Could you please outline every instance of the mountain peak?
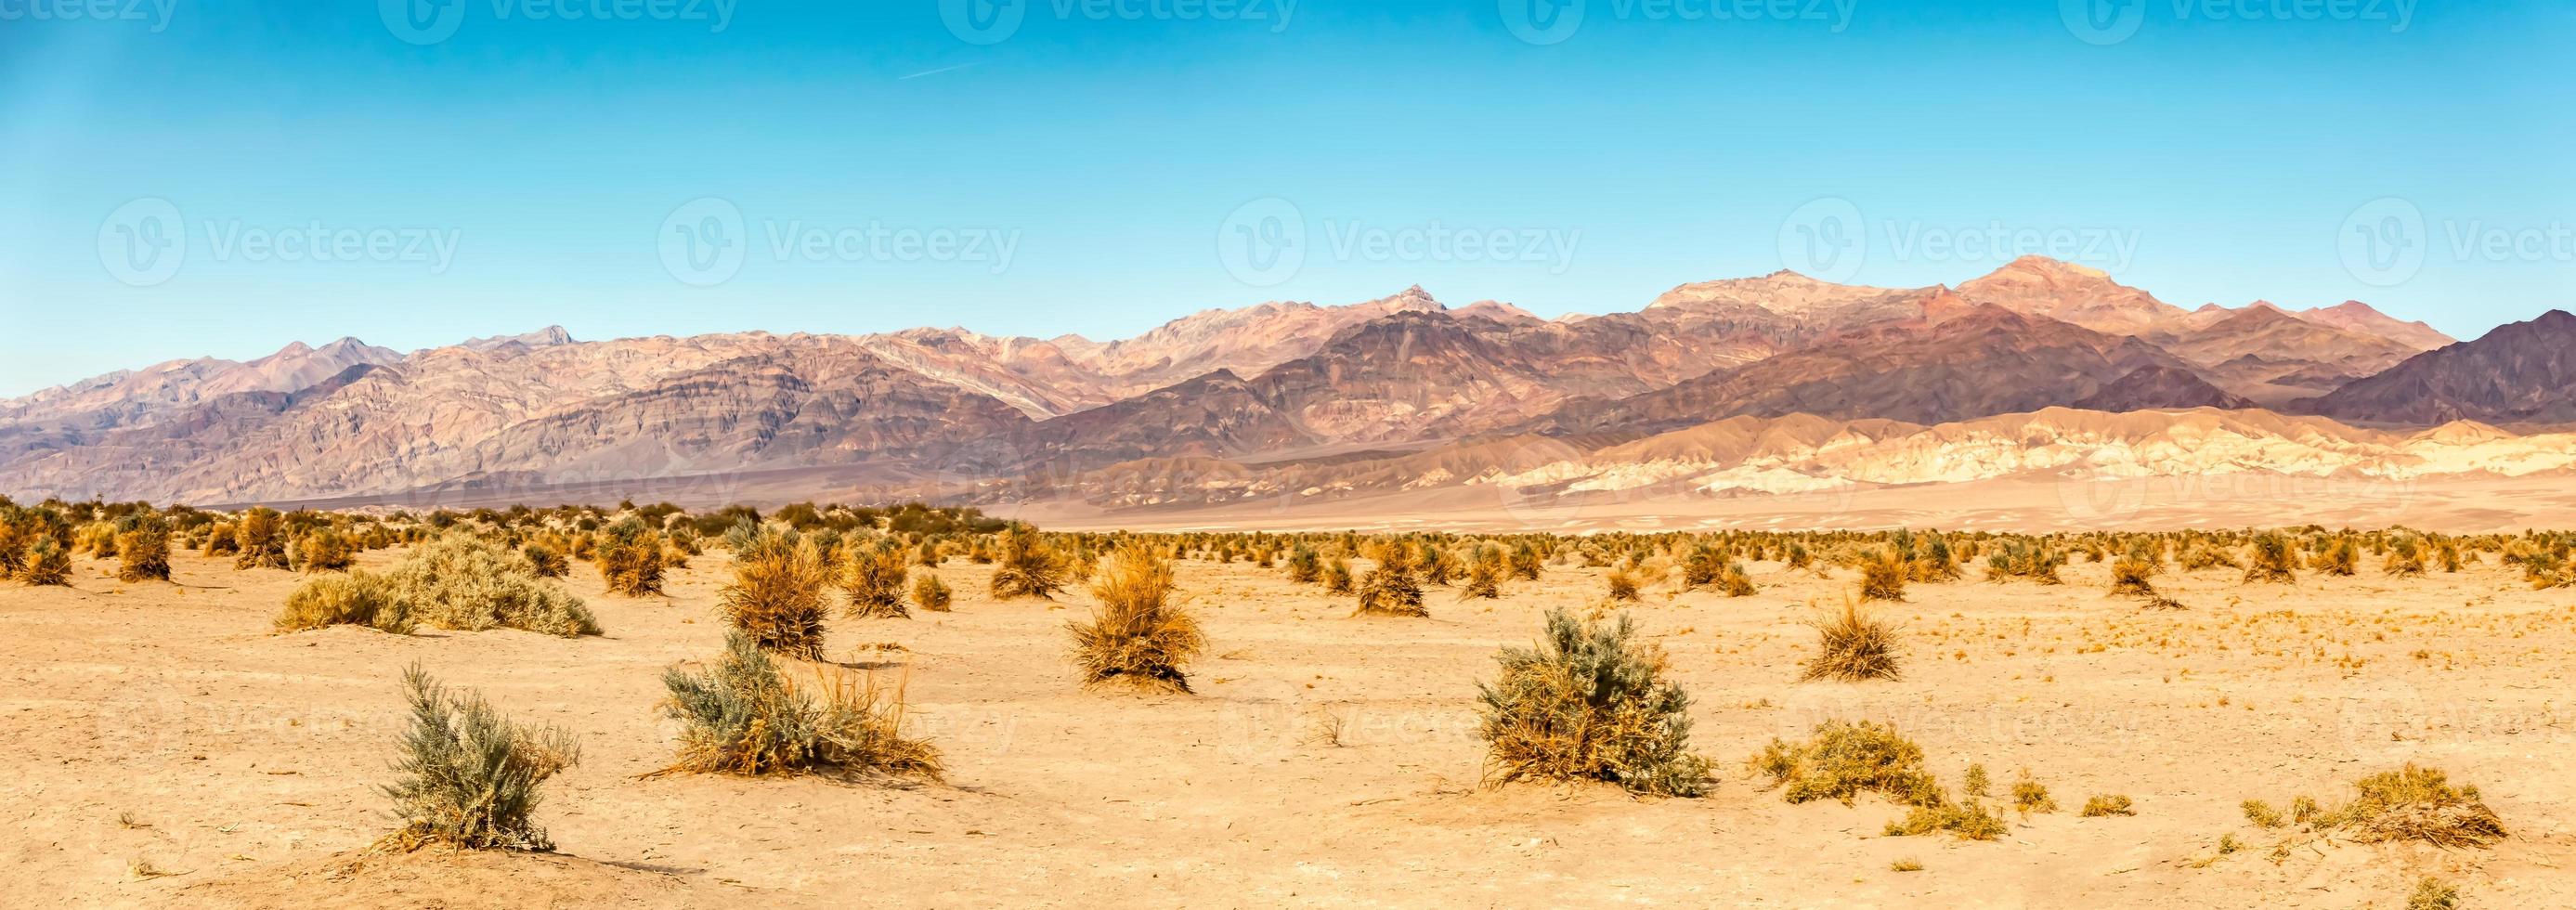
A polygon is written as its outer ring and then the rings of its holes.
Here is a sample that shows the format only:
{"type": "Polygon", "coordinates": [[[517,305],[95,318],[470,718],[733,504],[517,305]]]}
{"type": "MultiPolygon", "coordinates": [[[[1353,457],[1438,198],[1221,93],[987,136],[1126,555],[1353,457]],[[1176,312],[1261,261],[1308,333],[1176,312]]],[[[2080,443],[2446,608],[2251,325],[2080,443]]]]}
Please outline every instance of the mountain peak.
{"type": "Polygon", "coordinates": [[[513,344],[532,349],[568,345],[577,343],[567,330],[559,325],[550,325],[544,328],[516,335],[498,335],[465,340],[460,346],[477,351],[487,351],[513,344]]]}

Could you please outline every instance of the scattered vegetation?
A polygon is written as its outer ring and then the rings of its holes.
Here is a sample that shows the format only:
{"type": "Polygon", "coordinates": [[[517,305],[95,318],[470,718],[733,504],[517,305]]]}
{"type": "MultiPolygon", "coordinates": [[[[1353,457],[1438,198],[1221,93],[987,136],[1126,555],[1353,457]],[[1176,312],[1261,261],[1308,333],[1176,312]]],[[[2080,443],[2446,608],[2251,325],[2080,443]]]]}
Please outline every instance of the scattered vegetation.
{"type": "Polygon", "coordinates": [[[510,721],[475,692],[450,693],[414,664],[403,676],[413,722],[401,740],[402,756],[395,766],[399,779],[384,789],[404,825],[381,843],[404,852],[432,844],[468,849],[552,850],[544,830],[532,822],[543,782],[578,761],[579,748],[571,734],[558,728],[524,725],[510,721]]]}
{"type": "Polygon", "coordinates": [[[1559,609],[1550,611],[1536,648],[1506,648],[1496,656],[1501,670],[1494,683],[1480,686],[1481,711],[1480,734],[1488,744],[1487,775],[1496,784],[1524,779],[1607,781],[1638,793],[1686,797],[1700,795],[1708,785],[1709,761],[1689,751],[1688,696],[1666,677],[1663,651],[1637,638],[1628,616],[1594,624],[1559,609]]]}
{"type": "Polygon", "coordinates": [[[665,673],[667,715],[683,723],[677,763],[657,773],[719,773],[739,775],[808,774],[855,778],[940,780],[943,771],[938,750],[922,741],[903,737],[904,684],[881,685],[876,677],[809,662],[810,682],[791,681],[778,661],[745,634],[729,633],[725,652],[701,674],[676,666],[665,673]]]}
{"type": "Polygon", "coordinates": [[[1898,679],[1899,673],[1894,628],[1885,621],[1867,614],[1856,601],[1846,600],[1841,609],[1830,616],[1810,623],[1819,634],[1819,651],[1805,663],[1802,681],[1833,680],[1851,682],[1898,679]]]}

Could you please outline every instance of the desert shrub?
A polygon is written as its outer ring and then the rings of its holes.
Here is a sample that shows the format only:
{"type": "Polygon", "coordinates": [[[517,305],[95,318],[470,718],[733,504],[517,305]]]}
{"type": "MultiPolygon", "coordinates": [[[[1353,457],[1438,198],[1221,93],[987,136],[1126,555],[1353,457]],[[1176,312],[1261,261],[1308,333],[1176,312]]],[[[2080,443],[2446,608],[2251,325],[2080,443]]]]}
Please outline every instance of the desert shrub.
{"type": "Polygon", "coordinates": [[[751,776],[807,773],[851,777],[875,775],[939,780],[943,771],[937,750],[924,741],[903,737],[904,684],[882,685],[872,676],[808,662],[814,681],[802,685],[789,679],[778,662],[745,634],[729,633],[725,653],[701,674],[675,666],[665,673],[665,713],[683,724],[676,764],[657,773],[721,773],[751,776]]]}
{"type": "Polygon", "coordinates": [[[1919,746],[1902,736],[1894,727],[1864,720],[1859,722],[1828,721],[1816,726],[1808,743],[1792,744],[1776,738],[1751,760],[1754,768],[1772,779],[1773,785],[1783,787],[1784,799],[1793,804],[1829,798],[1850,806],[1859,794],[1873,792],[1904,805],[1931,806],[1944,803],[1937,780],[1923,768],[1923,754],[1919,746]]]}
{"type": "Polygon", "coordinates": [[[1473,561],[1468,568],[1466,582],[1461,590],[1461,598],[1476,599],[1496,599],[1500,597],[1499,585],[1504,571],[1499,559],[1489,561],[1481,558],[1473,561]]]}
{"type": "Polygon", "coordinates": [[[1034,530],[1024,526],[1015,526],[1002,536],[997,568],[991,578],[991,593],[998,598],[1037,597],[1050,599],[1068,584],[1066,558],[1040,539],[1034,530]]]}
{"type": "Polygon", "coordinates": [[[2321,575],[2353,577],[2358,571],[2359,547],[2350,537],[2337,537],[2327,544],[2310,563],[2321,575]]]}
{"type": "Polygon", "coordinates": [[[1991,781],[1987,769],[1981,764],[1972,763],[1964,772],[1961,790],[1964,795],[1976,798],[1983,798],[1989,795],[1991,781]]]}
{"type": "Polygon", "coordinates": [[[30,545],[24,566],[18,573],[19,579],[29,586],[70,586],[71,552],[50,536],[40,536],[30,545]]]}
{"type": "Polygon", "coordinates": [[[2005,541],[1988,556],[1988,580],[2001,581],[2019,578],[2046,585],[2063,584],[2059,571],[2065,563],[2064,555],[2045,543],[2036,543],[2016,539],[2005,541]]]}
{"type": "Polygon", "coordinates": [[[578,761],[578,743],[567,730],[514,723],[474,692],[450,693],[415,665],[405,671],[404,682],[413,722],[401,741],[402,757],[394,767],[401,777],[385,789],[404,825],[384,842],[403,851],[433,844],[460,848],[552,850],[545,831],[532,824],[544,781],[578,761]]]}
{"type": "Polygon", "coordinates": [[[637,518],[631,516],[602,530],[597,544],[596,561],[607,589],[612,593],[632,597],[642,597],[661,593],[666,562],[665,548],[660,535],[637,518]]]}
{"type": "Polygon", "coordinates": [[[275,510],[264,507],[254,507],[243,514],[234,528],[235,568],[241,570],[260,568],[289,568],[282,527],[282,517],[275,510]]]}
{"type": "Polygon", "coordinates": [[[904,587],[909,569],[906,556],[901,550],[890,547],[853,549],[841,576],[842,587],[849,599],[849,615],[858,618],[900,618],[909,616],[904,587]]]}
{"type": "Polygon", "coordinates": [[[115,558],[117,554],[117,528],[112,522],[94,521],[82,525],[74,532],[73,549],[77,552],[86,552],[99,559],[115,558]]]}
{"type": "Polygon", "coordinates": [[[1693,546],[1682,562],[1682,582],[1684,589],[1717,588],[1726,566],[1723,555],[1716,547],[1702,543],[1693,546]]]}
{"type": "Polygon", "coordinates": [[[1506,648],[1496,656],[1501,670],[1494,684],[1479,686],[1483,705],[1479,731],[1488,744],[1487,772],[1497,783],[1529,778],[1552,780],[1587,779],[1616,783],[1636,793],[1694,797],[1705,791],[1709,774],[1709,761],[1689,751],[1688,696],[1665,677],[1665,659],[1660,649],[1638,638],[1625,614],[1609,622],[1587,623],[1561,609],[1551,609],[1536,648],[1506,648]]]}
{"type": "Polygon", "coordinates": [[[1890,822],[1883,833],[1887,836],[1922,836],[1944,831],[1964,840],[1991,841],[2000,839],[2008,830],[2007,822],[1994,810],[1981,802],[1972,800],[1964,803],[1939,802],[1914,806],[1903,819],[1890,822]]]}
{"type": "Polygon", "coordinates": [[[1852,682],[1872,680],[1893,680],[1899,678],[1898,657],[1893,626],[1864,612],[1857,601],[1847,600],[1839,611],[1827,617],[1809,622],[1819,633],[1819,652],[1805,663],[1802,681],[1833,680],[1852,682]]]}
{"type": "Polygon", "coordinates": [[[383,575],[396,600],[415,622],[436,628],[471,631],[495,628],[512,628],[570,637],[601,634],[596,620],[580,599],[537,577],[534,568],[515,552],[465,532],[454,532],[423,545],[383,575]]]}
{"type": "Polygon", "coordinates": [[[1610,568],[1604,575],[1608,596],[1612,601],[1633,602],[1639,598],[1640,584],[1636,573],[1629,567],[1623,565],[1610,568]]]}
{"type": "Polygon", "coordinates": [[[2087,799],[2079,813],[2080,817],[2135,816],[2133,801],[2124,795],[2095,795],[2087,799]]]}
{"type": "Polygon", "coordinates": [[[2158,569],[2155,563],[2132,554],[2121,558],[2113,563],[2111,593],[2116,596],[2132,596],[2152,599],[2159,596],[2151,581],[2158,569]]]}
{"type": "Polygon", "coordinates": [[[1547,555],[1525,538],[1513,548],[1507,561],[1511,574],[1520,580],[1535,581],[1540,578],[1547,555]]]}
{"type": "Polygon", "coordinates": [[[169,581],[171,576],[169,557],[171,548],[169,532],[165,523],[156,518],[137,522],[117,535],[116,549],[120,559],[119,580],[126,582],[169,581]]]}
{"type": "Polygon", "coordinates": [[[1714,586],[1728,597],[1747,597],[1758,593],[1758,589],[1741,563],[1730,563],[1719,573],[1714,586]]]}
{"type": "Polygon", "coordinates": [[[237,524],[229,522],[217,522],[208,527],[202,543],[201,552],[207,556],[237,555],[239,551],[237,524]]]}
{"type": "Polygon", "coordinates": [[[291,592],[282,612],[272,621],[276,631],[283,633],[301,631],[342,624],[363,626],[394,634],[409,634],[415,625],[385,578],[363,572],[308,578],[291,592]]]}
{"type": "Polygon", "coordinates": [[[2443,771],[2409,764],[2398,770],[2379,773],[2355,782],[2358,798],[2342,807],[2319,815],[2317,823],[2320,828],[2336,830],[2359,842],[2418,841],[2445,848],[2487,847],[2509,836],[2497,816],[2481,800],[2475,786],[2452,787],[2443,771]]]}
{"type": "Polygon", "coordinates": [[[1874,552],[1865,556],[1861,563],[1862,579],[1859,596],[1864,600],[1905,601],[1905,587],[1909,572],[1908,567],[1891,552],[1874,552]]]}
{"type": "Polygon", "coordinates": [[[1118,683],[1143,688],[1190,692],[1185,667],[1206,644],[1194,618],[1170,602],[1175,578],[1171,562],[1149,546],[1131,543],[1102,565],[1090,591],[1099,602],[1089,622],[1067,623],[1073,641],[1072,658],[1082,671],[1084,685],[1118,683]]]}
{"type": "Polygon", "coordinates": [[[2243,815],[2251,823],[2261,828],[2269,829],[2282,827],[2287,821],[2280,812],[2265,801],[2258,799],[2250,799],[2242,802],[2240,807],[2243,815]]]}
{"type": "Polygon", "coordinates": [[[829,589],[833,574],[826,558],[813,540],[802,540],[741,550],[734,564],[734,580],[719,592],[719,609],[738,633],[749,638],[757,647],[798,659],[819,660],[823,653],[825,622],[831,608],[829,589]]]}
{"type": "Polygon", "coordinates": [[[1421,585],[1416,574],[1411,548],[1402,542],[1394,542],[1383,548],[1379,558],[1379,565],[1365,574],[1360,583],[1358,593],[1358,614],[1419,617],[1427,616],[1421,585]]]}
{"type": "Polygon", "coordinates": [[[2419,538],[2408,535],[2399,537],[2391,542],[2383,563],[2383,569],[2387,574],[2395,576],[2419,576],[2425,574],[2427,569],[2423,543],[2419,538]]]}
{"type": "Polygon", "coordinates": [[[1314,583],[1320,579],[1322,571],[1322,562],[1316,551],[1304,545],[1298,545],[1292,552],[1287,562],[1287,578],[1292,583],[1303,584],[1314,583]]]}
{"type": "Polygon", "coordinates": [[[2297,559],[2293,546],[2287,537],[2277,533],[2265,533],[2255,538],[2243,581],[2247,583],[2295,583],[2297,559]]]}
{"type": "Polygon", "coordinates": [[[2404,910],[2454,910],[2458,905],[2458,889],[2436,877],[2426,876],[2419,880],[2415,889],[2410,894],[2404,910]]]}
{"type": "Polygon", "coordinates": [[[2025,769],[2019,774],[2010,794],[2016,810],[2026,814],[2043,814],[2056,812],[2058,807],[2047,788],[2032,777],[2025,769]]]}
{"type": "Polygon", "coordinates": [[[294,544],[292,561],[297,569],[306,572],[330,572],[347,571],[355,564],[357,548],[355,541],[345,534],[329,528],[318,528],[299,537],[294,544]]]}
{"type": "Polygon", "coordinates": [[[1335,557],[1324,566],[1321,583],[1329,594],[1350,594],[1355,592],[1355,583],[1347,560],[1341,557],[1335,557]]]}
{"type": "Polygon", "coordinates": [[[945,613],[952,611],[953,595],[951,588],[935,574],[925,573],[917,578],[912,587],[911,596],[914,605],[925,611],[945,613]]]}
{"type": "Polygon", "coordinates": [[[533,573],[541,578],[561,578],[567,575],[569,570],[569,561],[563,551],[551,545],[531,542],[522,548],[521,553],[529,564],[533,573]]]}
{"type": "Polygon", "coordinates": [[[2180,562],[2185,571],[2193,571],[2214,568],[2242,568],[2242,564],[2231,551],[2226,548],[2206,543],[2202,543],[2183,552],[2180,562]]]}

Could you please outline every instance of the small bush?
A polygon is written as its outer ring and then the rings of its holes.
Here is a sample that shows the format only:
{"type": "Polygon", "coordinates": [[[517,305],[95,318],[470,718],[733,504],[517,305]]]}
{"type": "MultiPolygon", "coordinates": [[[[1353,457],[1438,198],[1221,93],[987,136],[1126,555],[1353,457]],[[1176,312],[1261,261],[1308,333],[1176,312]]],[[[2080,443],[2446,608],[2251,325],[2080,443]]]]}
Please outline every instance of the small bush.
{"type": "Polygon", "coordinates": [[[451,694],[415,665],[405,672],[404,683],[412,711],[412,725],[402,739],[403,756],[394,767],[403,777],[384,789],[405,825],[385,840],[386,845],[406,851],[432,844],[469,849],[552,850],[544,830],[533,825],[531,815],[540,802],[540,784],[578,761],[578,745],[570,733],[556,728],[520,725],[503,716],[476,693],[451,694]]]}
{"type": "Polygon", "coordinates": [[[2458,904],[2458,892],[2457,888],[2435,877],[2427,876],[2420,879],[2415,889],[2411,892],[2405,910],[2454,910],[2458,904]]]}
{"type": "Polygon", "coordinates": [[[953,592],[936,574],[923,573],[913,584],[911,595],[913,604],[924,611],[945,613],[952,611],[953,592]]]}
{"type": "Polygon", "coordinates": [[[50,536],[40,536],[29,547],[25,566],[19,573],[20,579],[29,586],[70,586],[71,553],[50,536]]]}
{"type": "Polygon", "coordinates": [[[1742,563],[1731,563],[1718,575],[1714,586],[1722,593],[1729,597],[1743,597],[1752,596],[1759,592],[1742,563]]]}
{"type": "Polygon", "coordinates": [[[739,553],[734,565],[734,581],[719,592],[719,609],[737,632],[749,638],[758,647],[797,659],[820,660],[824,649],[825,622],[830,611],[829,586],[833,574],[823,554],[812,539],[789,543],[782,540],[773,545],[757,547],[739,553]]]}
{"type": "Polygon", "coordinates": [[[2113,565],[2111,593],[2116,596],[2129,596],[2153,599],[2159,596],[2151,581],[2158,569],[2155,563],[2134,555],[2120,557],[2113,565]]]}
{"type": "Polygon", "coordinates": [[[729,633],[725,653],[702,674],[675,667],[665,673],[667,715],[684,723],[677,763],[657,773],[722,773],[748,776],[807,773],[847,777],[878,776],[939,780],[943,772],[938,751],[927,743],[901,736],[904,685],[883,686],[873,677],[810,663],[814,681],[803,685],[789,680],[776,660],[744,634],[729,633]]]}
{"type": "Polygon", "coordinates": [[[169,581],[171,576],[169,558],[171,550],[169,532],[158,520],[142,523],[118,534],[116,548],[121,561],[118,579],[125,582],[169,581]]]}
{"type": "Polygon", "coordinates": [[[2292,545],[2286,537],[2277,533],[2267,533],[2257,537],[2254,542],[2251,559],[2243,579],[2245,583],[2295,583],[2297,558],[2292,545]]]}
{"type": "Polygon", "coordinates": [[[1944,803],[1937,781],[1924,768],[1921,748],[1901,735],[1894,727],[1870,722],[1828,721],[1816,727],[1809,742],[1795,745],[1776,738],[1751,760],[1754,768],[1784,788],[1784,799],[1792,804],[1830,798],[1849,806],[1860,793],[1876,792],[1899,804],[1923,806],[1944,803]]]}
{"type": "Polygon", "coordinates": [[[535,575],[541,578],[561,578],[567,576],[569,569],[569,561],[563,551],[555,547],[539,543],[528,543],[521,551],[535,575]]]}
{"type": "Polygon", "coordinates": [[[1912,858],[1901,858],[1891,863],[1891,871],[1903,873],[1923,871],[1924,867],[1920,861],[1912,858]]]}
{"type": "Polygon", "coordinates": [[[384,578],[362,572],[308,579],[290,593],[284,609],[273,621],[276,631],[283,633],[301,631],[342,624],[363,626],[394,634],[408,634],[413,631],[414,623],[384,578]]]}
{"type": "Polygon", "coordinates": [[[1082,669],[1084,685],[1119,683],[1145,688],[1189,692],[1186,665],[1206,644],[1193,617],[1170,603],[1174,578],[1172,564],[1156,550],[1144,544],[1128,544],[1102,566],[1091,592],[1100,602],[1088,623],[1069,623],[1075,663],[1082,669]]]}
{"type": "Polygon", "coordinates": [[[2011,795],[2015,809],[2025,815],[2053,813],[2059,809],[2046,787],[2037,781],[2026,770],[2021,772],[2012,788],[2011,795]]]}
{"type": "Polygon", "coordinates": [[[852,552],[842,574],[842,586],[849,599],[849,615],[855,618],[904,618],[909,616],[904,587],[909,569],[908,560],[903,551],[888,546],[871,549],[857,549],[852,552]]]}
{"type": "Polygon", "coordinates": [[[1355,592],[1354,579],[1347,560],[1341,557],[1336,557],[1325,565],[1322,576],[1322,583],[1327,593],[1341,595],[1347,595],[1355,592]]]}
{"type": "Polygon", "coordinates": [[[2248,799],[2241,804],[2242,813],[2249,822],[2261,828],[2270,829],[2282,827],[2286,822],[2281,813],[2261,799],[2248,799]]]}
{"type": "Polygon", "coordinates": [[[289,560],[283,536],[281,516],[273,509],[254,507],[246,512],[235,526],[234,535],[237,571],[259,568],[289,568],[289,560]]]}
{"type": "Polygon", "coordinates": [[[299,537],[293,548],[293,563],[298,570],[309,573],[347,571],[355,564],[357,549],[355,542],[345,534],[329,528],[318,528],[299,537]]]}
{"type": "Polygon", "coordinates": [[[664,571],[667,565],[664,544],[660,535],[637,518],[631,516],[602,530],[597,547],[596,562],[609,593],[632,597],[656,596],[662,592],[664,571]]]}
{"type": "Polygon", "coordinates": [[[1640,591],[1640,583],[1635,573],[1629,567],[1619,566],[1608,570],[1604,576],[1609,598],[1614,601],[1631,602],[1638,600],[1640,591]]]}
{"type": "Polygon", "coordinates": [[[1970,764],[1965,772],[1962,784],[1962,794],[1975,798],[1984,798],[1989,796],[1991,781],[1987,769],[1981,764],[1970,764]]]}
{"type": "Polygon", "coordinates": [[[1316,551],[1309,547],[1301,545],[1295,548],[1287,562],[1287,578],[1291,583],[1300,584],[1314,583],[1320,579],[1322,571],[1321,561],[1316,551]]]}
{"type": "Polygon", "coordinates": [[[1487,774],[1498,783],[1524,779],[1607,781],[1641,794],[1699,796],[1707,785],[1709,762],[1689,751],[1688,696],[1666,678],[1662,651],[1637,638],[1625,614],[1608,623],[1587,623],[1559,608],[1548,613],[1541,640],[1536,648],[1506,648],[1496,656],[1501,668],[1495,683],[1478,687],[1484,705],[1479,730],[1488,745],[1487,774]]]}
{"type": "Polygon", "coordinates": [[[1946,831],[1964,840],[1991,841],[2000,839],[2008,830],[2008,825],[1998,813],[1981,802],[1972,800],[1965,803],[1938,803],[1914,806],[1902,820],[1891,822],[1884,831],[1886,836],[1922,836],[1946,831]]]}
{"type": "Polygon", "coordinates": [[[2452,787],[2443,771],[2407,764],[2398,770],[2372,775],[2354,783],[2360,795],[2354,802],[2319,817],[2320,828],[2339,830],[2358,842],[2419,841],[2446,848],[2490,846],[2508,836],[2498,817],[2480,799],[2476,787],[2452,787]]]}
{"type": "Polygon", "coordinates": [[[1015,526],[1003,536],[997,567],[991,579],[991,592],[997,598],[1037,597],[1050,599],[1067,585],[1067,566],[1064,558],[1040,539],[1034,530],[1024,526],[1015,526]]]}
{"type": "Polygon", "coordinates": [[[1358,594],[1358,614],[1419,617],[1429,616],[1424,604],[1421,584],[1417,576],[1410,547],[1397,541],[1386,547],[1380,556],[1379,565],[1365,574],[1360,583],[1358,594]]]}
{"type": "Polygon", "coordinates": [[[1505,570],[1498,559],[1491,561],[1477,559],[1469,566],[1466,581],[1461,590],[1461,599],[1498,599],[1500,595],[1499,585],[1505,570]]]}
{"type": "Polygon", "coordinates": [[[1874,553],[1867,557],[1860,566],[1863,575],[1859,596],[1864,600],[1904,601],[1909,568],[1892,553],[1874,553]]]}
{"type": "Polygon", "coordinates": [[[2079,816],[2087,818],[2117,816],[2135,816],[2133,801],[2125,795],[2096,795],[2089,798],[2080,811],[2079,816]]]}
{"type": "Polygon", "coordinates": [[[1802,681],[1835,680],[1851,682],[1898,679],[1899,673],[1894,627],[1865,613],[1856,601],[1846,600],[1841,610],[1832,616],[1810,623],[1819,633],[1819,652],[1805,663],[1802,681]]]}
{"type": "MultiPolygon", "coordinates": [[[[397,600],[413,621],[436,628],[468,631],[511,628],[570,637],[601,634],[596,620],[580,599],[537,577],[534,568],[514,552],[461,531],[423,545],[383,575],[397,600]]],[[[308,579],[308,585],[329,579],[308,579]]]]}

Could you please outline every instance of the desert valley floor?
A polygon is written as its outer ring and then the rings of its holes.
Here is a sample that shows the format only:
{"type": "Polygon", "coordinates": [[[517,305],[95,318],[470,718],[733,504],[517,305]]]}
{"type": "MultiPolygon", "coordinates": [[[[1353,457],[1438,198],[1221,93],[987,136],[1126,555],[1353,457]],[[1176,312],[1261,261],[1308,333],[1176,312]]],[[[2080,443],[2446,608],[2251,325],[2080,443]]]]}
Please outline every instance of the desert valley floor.
{"type": "Polygon", "coordinates": [[[1903,679],[1863,684],[1797,683],[1814,604],[1838,602],[1853,579],[1755,563],[1759,595],[1738,599],[1657,588],[1629,609],[1692,695],[1693,746],[1718,763],[1718,783],[1704,799],[1638,799],[1608,785],[1481,787],[1474,698],[1499,646],[1531,642],[1545,608],[1598,602],[1602,570],[1562,564],[1478,603],[1433,587],[1430,619],[1352,618],[1350,603],[1247,563],[1180,562],[1181,589],[1212,640],[1189,695],[1147,696],[1081,689],[1065,664],[1065,620],[1087,614],[1090,594],[997,603],[984,593],[987,568],[954,558],[939,570],[959,592],[955,613],[833,623],[831,659],[909,676],[910,724],[946,753],[948,784],[892,788],[811,778],[640,777],[671,763],[674,727],[656,713],[664,667],[714,655],[725,632],[711,605],[730,560],[711,549],[652,599],[613,597],[585,565],[565,582],[597,610],[605,636],[574,640],[516,631],[395,636],[350,626],[279,636],[269,624],[298,576],[178,554],[174,583],[118,584],[111,563],[81,559],[71,588],[1,587],[0,808],[10,823],[0,884],[14,904],[322,906],[472,904],[615,906],[1144,906],[2399,907],[2422,875],[2454,880],[2474,907],[2576,906],[2576,779],[2568,775],[2576,592],[2534,590],[2491,560],[2452,576],[2301,578],[2295,587],[2242,585],[2235,570],[2167,573],[2158,585],[2190,609],[2154,612],[2106,595],[2106,566],[2075,562],[2062,588],[1974,581],[1917,586],[1885,615],[1902,623],[1903,679]],[[514,714],[579,733],[584,761],[552,782],[539,813],[560,854],[445,853],[359,858],[391,825],[381,793],[406,714],[397,677],[415,660],[450,684],[478,689],[514,714]],[[1790,804],[1744,761],[1774,737],[1798,738],[1828,718],[1894,721],[1946,780],[1974,761],[2003,781],[2026,769],[2064,808],[2016,817],[2000,842],[1881,835],[1903,809],[1877,800],[1790,804]],[[2412,761],[2477,785],[2512,835],[2491,850],[2305,843],[2276,856],[2239,803],[2344,796],[2355,778],[2412,761]],[[2096,793],[2132,796],[2135,816],[2079,818],[2074,808],[2096,793]]]}

